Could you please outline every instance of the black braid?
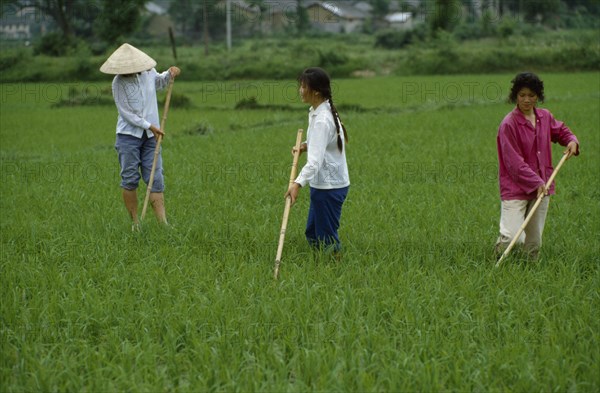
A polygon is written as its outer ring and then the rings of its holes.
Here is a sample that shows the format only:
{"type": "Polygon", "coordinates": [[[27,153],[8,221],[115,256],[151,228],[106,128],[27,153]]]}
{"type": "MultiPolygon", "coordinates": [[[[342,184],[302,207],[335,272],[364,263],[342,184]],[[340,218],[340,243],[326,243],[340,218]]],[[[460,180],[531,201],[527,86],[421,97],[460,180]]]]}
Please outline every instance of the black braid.
{"type": "Polygon", "coordinates": [[[344,133],[344,139],[346,143],[348,142],[348,138],[346,129],[342,122],[338,112],[334,105],[333,100],[331,96],[328,97],[329,101],[337,132],[337,143],[339,151],[342,152],[343,150],[343,145],[342,140],[340,134],[340,123],[344,133]]]}
{"type": "Polygon", "coordinates": [[[304,70],[298,78],[298,82],[302,85],[308,87],[311,91],[319,93],[324,98],[329,101],[330,106],[337,132],[337,143],[339,151],[343,152],[343,142],[340,135],[340,125],[344,132],[344,140],[348,143],[348,138],[346,129],[341,120],[338,112],[333,102],[329,75],[322,68],[316,67],[312,67],[304,70]]]}

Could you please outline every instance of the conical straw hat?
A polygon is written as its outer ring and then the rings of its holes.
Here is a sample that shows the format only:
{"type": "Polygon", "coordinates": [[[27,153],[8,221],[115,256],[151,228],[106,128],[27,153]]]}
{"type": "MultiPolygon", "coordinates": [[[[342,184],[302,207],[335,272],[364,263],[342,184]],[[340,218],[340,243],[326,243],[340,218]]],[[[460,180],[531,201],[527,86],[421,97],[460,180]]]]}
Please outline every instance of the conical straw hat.
{"type": "Polygon", "coordinates": [[[156,61],[142,51],[127,43],[125,43],[112,53],[112,54],[101,67],[100,71],[107,74],[119,74],[123,75],[136,73],[151,69],[157,65],[156,61]]]}

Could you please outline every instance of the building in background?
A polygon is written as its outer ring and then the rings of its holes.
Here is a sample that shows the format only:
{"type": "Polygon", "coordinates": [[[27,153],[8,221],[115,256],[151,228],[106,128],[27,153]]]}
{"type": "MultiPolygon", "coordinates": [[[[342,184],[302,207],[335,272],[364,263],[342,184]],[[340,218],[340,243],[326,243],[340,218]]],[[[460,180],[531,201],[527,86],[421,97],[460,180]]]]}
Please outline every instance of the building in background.
{"type": "Polygon", "coordinates": [[[414,21],[412,13],[408,12],[397,12],[386,15],[384,19],[388,27],[397,30],[407,30],[412,29],[414,26],[413,20],[414,21]]]}
{"type": "Polygon", "coordinates": [[[19,40],[28,42],[37,36],[45,34],[51,27],[51,20],[38,10],[32,7],[28,7],[22,8],[13,4],[3,5],[2,16],[0,19],[0,39],[7,40],[19,40]]]}
{"type": "Polygon", "coordinates": [[[360,31],[364,23],[368,16],[368,14],[353,6],[350,2],[340,1],[304,1],[303,5],[308,12],[309,18],[312,26],[319,30],[332,33],[348,33],[360,31]]]}

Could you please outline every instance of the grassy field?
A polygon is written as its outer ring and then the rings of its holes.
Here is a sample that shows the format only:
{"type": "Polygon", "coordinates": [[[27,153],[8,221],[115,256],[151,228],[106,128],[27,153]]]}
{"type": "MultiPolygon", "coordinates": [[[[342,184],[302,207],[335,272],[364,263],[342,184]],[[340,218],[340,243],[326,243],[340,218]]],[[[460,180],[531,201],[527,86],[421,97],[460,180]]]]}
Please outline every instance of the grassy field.
{"type": "MultiPolygon", "coordinates": [[[[0,84],[1,244],[0,391],[548,391],[591,392],[600,390],[600,326],[599,315],[600,195],[600,74],[595,73],[541,75],[546,85],[546,107],[569,126],[581,141],[581,156],[568,161],[557,177],[557,194],[552,199],[539,263],[529,263],[516,255],[496,270],[491,250],[498,232],[499,208],[495,138],[499,122],[512,107],[504,102],[513,74],[468,76],[335,80],[334,98],[349,132],[348,160],[352,185],[343,213],[340,235],[346,249],[342,263],[334,263],[310,251],[303,237],[309,194],[304,190],[291,214],[279,281],[273,281],[272,272],[296,130],[307,126],[307,108],[298,101],[294,81],[214,82],[176,82],[163,147],[168,217],[174,228],[161,228],[150,214],[141,233],[131,233],[119,188],[118,164],[114,147],[115,107],[101,102],[111,82],[66,84],[0,84]],[[98,98],[96,106],[60,105],[86,102],[98,98]],[[234,109],[238,103],[250,103],[250,109],[234,109]]],[[[555,164],[563,149],[558,145],[553,149],[555,164]]]]}

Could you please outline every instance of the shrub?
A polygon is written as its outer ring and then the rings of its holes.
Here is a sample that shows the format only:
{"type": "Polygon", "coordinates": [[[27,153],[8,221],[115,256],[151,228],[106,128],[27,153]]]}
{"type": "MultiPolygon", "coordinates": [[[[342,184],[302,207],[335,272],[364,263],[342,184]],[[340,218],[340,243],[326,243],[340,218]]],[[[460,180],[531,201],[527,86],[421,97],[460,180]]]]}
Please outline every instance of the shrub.
{"type": "Polygon", "coordinates": [[[108,50],[109,50],[109,46],[106,42],[100,41],[94,41],[89,44],[89,48],[92,54],[96,56],[103,55],[105,55],[108,50]]]}
{"type": "Polygon", "coordinates": [[[349,59],[346,63],[334,66],[329,66],[327,69],[328,73],[334,78],[344,78],[352,76],[355,71],[369,69],[370,67],[369,61],[362,57],[359,57],[354,59],[349,59]]]}
{"type": "Polygon", "coordinates": [[[510,18],[502,18],[499,24],[497,31],[498,35],[503,38],[507,38],[515,33],[516,27],[516,22],[514,19],[510,18]]]}
{"type": "Polygon", "coordinates": [[[243,98],[235,104],[235,109],[255,109],[259,107],[259,105],[256,96],[252,96],[247,98],[243,98]]]}
{"type": "Polygon", "coordinates": [[[39,54],[56,57],[64,56],[70,53],[73,46],[73,42],[62,34],[58,33],[52,32],[41,37],[39,41],[34,45],[34,54],[38,55],[39,54]]]}
{"type": "Polygon", "coordinates": [[[477,39],[482,36],[481,25],[476,23],[461,23],[454,29],[453,33],[455,38],[461,41],[477,39]]]}
{"type": "Polygon", "coordinates": [[[387,49],[400,49],[417,42],[422,41],[426,38],[427,34],[426,26],[422,25],[409,30],[385,30],[378,33],[375,39],[375,46],[387,49]]]}
{"type": "Polygon", "coordinates": [[[83,80],[88,80],[93,79],[92,74],[96,73],[96,69],[92,63],[89,58],[83,57],[78,57],[76,60],[75,69],[73,75],[76,79],[83,80]]]}
{"type": "Polygon", "coordinates": [[[385,30],[377,33],[375,41],[375,46],[387,49],[398,49],[402,48],[411,43],[410,39],[410,35],[403,31],[385,30]]]}
{"type": "Polygon", "coordinates": [[[5,71],[14,68],[18,67],[28,59],[27,53],[23,50],[5,50],[0,57],[0,71],[5,71]]]}
{"type": "Polygon", "coordinates": [[[481,25],[481,30],[483,38],[484,37],[488,37],[496,34],[496,28],[494,22],[493,17],[490,11],[486,10],[483,14],[480,21],[481,25]]]}
{"type": "MultiPolygon", "coordinates": [[[[394,38],[398,34],[409,37],[411,43],[403,49],[390,51],[373,47],[386,33],[378,37],[355,35],[350,43],[347,36],[330,36],[321,38],[317,47],[309,38],[293,39],[240,40],[230,53],[223,45],[212,45],[208,56],[203,55],[202,46],[178,47],[179,59],[175,64],[169,46],[146,47],[137,45],[155,58],[160,72],[173,63],[182,69],[181,81],[258,79],[293,80],[304,68],[318,65],[324,67],[334,78],[351,77],[358,71],[372,70],[386,75],[391,72],[407,75],[415,74],[484,73],[511,71],[515,68],[536,67],[545,71],[561,71],[598,70],[600,48],[597,39],[597,31],[551,31],[509,19],[500,21],[496,27],[501,38],[490,37],[478,42],[470,39],[478,35],[479,23],[459,25],[454,33],[438,32],[435,38],[429,38],[426,24],[422,23],[409,32],[388,31],[394,38]],[[464,43],[458,44],[464,38],[464,43]]],[[[74,79],[109,83],[110,77],[98,71],[108,54],[93,56],[93,50],[80,45],[69,50],[70,57],[31,56],[32,50],[25,48],[4,48],[0,53],[0,82],[70,81],[74,79]]]]}
{"type": "Polygon", "coordinates": [[[325,69],[330,68],[333,66],[339,66],[347,63],[349,59],[347,55],[343,54],[341,51],[331,50],[318,50],[317,52],[318,58],[317,65],[325,69]]]}
{"type": "Polygon", "coordinates": [[[91,58],[91,51],[85,43],[81,42],[77,45],[76,52],[74,58],[75,66],[74,64],[73,76],[78,79],[83,80],[88,80],[92,79],[92,75],[96,73],[98,68],[92,63],[91,58]]]}

